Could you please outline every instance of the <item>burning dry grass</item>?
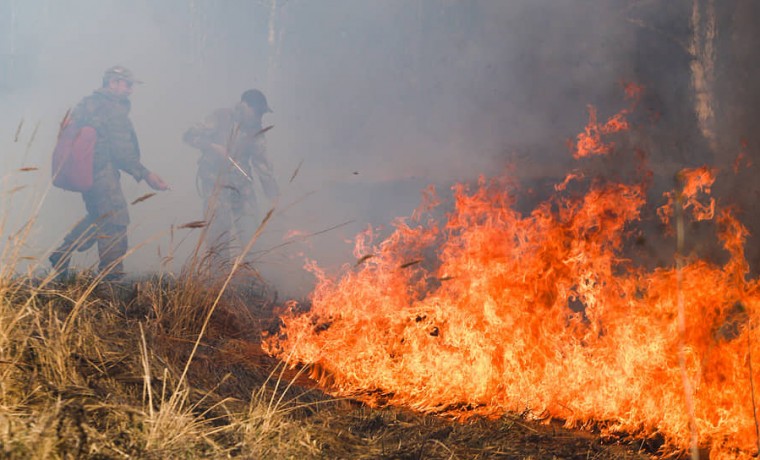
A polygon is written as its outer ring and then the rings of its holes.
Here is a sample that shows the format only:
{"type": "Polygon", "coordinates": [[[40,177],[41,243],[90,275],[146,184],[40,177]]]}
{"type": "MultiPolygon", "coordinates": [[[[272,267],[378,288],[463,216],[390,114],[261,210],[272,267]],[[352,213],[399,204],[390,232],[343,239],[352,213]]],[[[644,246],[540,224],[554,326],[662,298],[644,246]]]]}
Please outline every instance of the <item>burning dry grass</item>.
{"type": "Polygon", "coordinates": [[[516,417],[463,424],[395,409],[373,410],[352,401],[331,399],[310,388],[304,375],[287,370],[262,353],[258,342],[262,328],[270,328],[274,317],[264,299],[245,297],[236,291],[223,298],[190,365],[186,366],[215,292],[189,279],[145,279],[126,286],[102,284],[92,288],[92,278],[80,273],[61,285],[27,278],[5,278],[0,287],[0,457],[15,459],[38,458],[516,458],[640,458],[621,447],[605,446],[598,437],[582,436],[551,426],[535,426],[516,417]]]}
{"type": "Polygon", "coordinates": [[[689,449],[692,445],[711,450],[711,458],[749,458],[756,447],[753,385],[760,377],[751,359],[760,354],[757,332],[758,281],[747,278],[742,248],[745,231],[727,212],[720,215],[718,226],[730,260],[722,267],[697,259],[651,272],[628,266],[618,252],[620,235],[627,221],[636,218],[641,194],[634,188],[612,186],[594,191],[574,202],[560,204],[557,216],[546,206],[525,217],[511,210],[504,188],[485,183],[471,193],[461,190],[457,197],[457,208],[443,226],[400,224],[392,237],[374,246],[357,246],[357,254],[370,253],[377,255],[335,280],[322,276],[310,310],[285,316],[283,334],[269,343],[280,358],[320,367],[314,374],[335,396],[353,396],[374,404],[378,399],[366,389],[375,389],[385,401],[433,413],[501,415],[527,409],[529,413],[558,418],[573,426],[607,420],[609,432],[661,433],[672,449],[689,449]],[[410,269],[399,269],[411,255],[431,253],[434,246],[436,261],[410,269]]]}
{"type": "Polygon", "coordinates": [[[13,268],[20,260],[19,241],[10,239],[4,249],[6,257],[0,282],[0,457],[12,459],[43,458],[363,458],[640,458],[644,457],[595,436],[575,434],[555,426],[535,425],[516,416],[494,421],[474,421],[464,424],[392,408],[372,409],[351,400],[336,400],[314,389],[302,371],[290,370],[262,352],[260,342],[262,330],[277,331],[278,320],[269,297],[261,295],[260,284],[244,276],[224,287],[225,280],[215,283],[199,263],[178,276],[159,275],[125,284],[109,284],[88,273],[77,273],[62,281],[53,281],[52,276],[15,275],[13,268]]]}
{"type": "MultiPolygon", "coordinates": [[[[633,449],[618,445],[622,439],[570,432],[553,423],[536,424],[516,415],[504,415],[495,421],[474,417],[463,423],[393,408],[373,409],[351,400],[337,400],[317,391],[301,371],[290,370],[261,351],[261,331],[277,332],[278,319],[267,296],[261,295],[255,276],[226,277],[218,282],[198,250],[188,268],[178,276],[160,275],[126,284],[102,283],[102,276],[79,273],[55,283],[52,276],[17,275],[16,268],[24,258],[21,249],[35,221],[34,217],[2,245],[0,273],[0,457],[15,459],[38,458],[338,458],[350,459],[481,458],[548,458],[621,459],[644,458],[638,451],[653,451],[662,445],[662,439],[638,441],[633,449]]],[[[423,258],[397,262],[393,268],[411,273],[425,265],[423,258]]],[[[205,228],[205,221],[195,221],[178,228],[205,228]]],[[[375,255],[361,260],[362,264],[376,264],[375,255]]],[[[154,196],[150,193],[134,200],[133,205],[154,196]]],[[[455,281],[456,277],[441,276],[437,282],[455,281]]],[[[361,390],[372,394],[371,385],[361,390]]]]}
{"type": "Polygon", "coordinates": [[[483,179],[475,186],[456,185],[453,209],[442,220],[427,214],[418,219],[400,220],[390,237],[377,241],[369,231],[357,239],[355,254],[360,262],[335,278],[314,267],[319,280],[309,312],[296,309],[283,316],[283,332],[267,341],[268,351],[290,363],[314,365],[314,377],[335,396],[355,397],[372,404],[396,404],[431,413],[444,413],[465,418],[478,414],[497,417],[518,412],[565,420],[568,426],[582,426],[605,421],[608,433],[633,432],[643,436],[662,435],[671,450],[709,451],[711,458],[749,458],[756,455],[759,439],[754,387],[760,376],[755,361],[760,354],[759,332],[760,280],[751,276],[743,251],[748,232],[727,208],[716,212],[715,199],[708,196],[714,177],[711,168],[682,169],[665,204],[657,203],[664,226],[676,222],[672,260],[651,270],[637,263],[625,250],[625,239],[631,235],[646,203],[647,173],[630,183],[606,178],[583,179],[584,175],[569,176],[579,192],[554,196],[523,215],[514,208],[516,200],[505,178],[483,179]],[[722,244],[723,264],[684,250],[685,222],[696,222],[714,218],[715,240],[722,244]]]}

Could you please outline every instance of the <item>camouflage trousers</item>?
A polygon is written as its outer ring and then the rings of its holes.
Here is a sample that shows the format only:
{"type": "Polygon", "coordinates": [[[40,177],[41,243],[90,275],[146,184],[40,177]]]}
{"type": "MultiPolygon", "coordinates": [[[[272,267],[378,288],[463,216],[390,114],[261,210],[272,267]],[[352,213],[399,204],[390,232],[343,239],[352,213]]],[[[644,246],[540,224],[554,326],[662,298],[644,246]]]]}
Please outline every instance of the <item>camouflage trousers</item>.
{"type": "Polygon", "coordinates": [[[123,260],[128,248],[127,227],[129,220],[127,205],[118,177],[97,177],[92,189],[81,194],[88,214],[77,223],[65,237],[63,242],[49,257],[51,263],[56,270],[63,271],[67,269],[71,258],[74,252],[84,252],[97,243],[99,259],[98,270],[108,278],[117,279],[123,276],[123,260]]]}
{"type": "MultiPolygon", "coordinates": [[[[227,263],[243,251],[253,236],[259,224],[258,219],[258,208],[252,184],[240,182],[224,182],[220,180],[210,180],[201,176],[201,190],[204,200],[204,218],[208,224],[205,237],[206,248],[213,260],[219,263],[227,263]]],[[[243,260],[250,262],[250,251],[243,260]]]]}

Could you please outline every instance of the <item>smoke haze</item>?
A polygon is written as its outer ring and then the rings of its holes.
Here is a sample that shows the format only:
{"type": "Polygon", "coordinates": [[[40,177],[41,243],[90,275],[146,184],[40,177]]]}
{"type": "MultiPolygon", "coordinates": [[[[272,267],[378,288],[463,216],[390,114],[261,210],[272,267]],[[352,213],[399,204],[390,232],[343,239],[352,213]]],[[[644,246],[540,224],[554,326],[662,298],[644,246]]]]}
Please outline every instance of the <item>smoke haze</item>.
{"type": "MultiPolygon", "coordinates": [[[[409,215],[419,203],[421,190],[430,183],[445,191],[451,183],[501,173],[511,160],[525,158],[558,175],[571,159],[565,142],[585,126],[587,103],[599,106],[601,119],[622,106],[621,82],[635,79],[634,52],[638,27],[620,2],[553,1],[353,0],[270,0],[252,1],[0,0],[0,144],[3,191],[22,184],[28,186],[5,201],[5,239],[34,214],[38,217],[23,252],[46,265],[46,255],[85,211],[78,195],[50,187],[50,156],[60,120],[68,109],[100,85],[103,70],[115,64],[125,65],[145,82],[133,93],[131,117],[140,141],[143,163],[170,183],[173,189],[131,207],[130,247],[138,247],[125,263],[130,273],[159,270],[160,256],[175,255],[171,269],[176,271],[196,244],[199,230],[176,230],[171,241],[169,227],[203,218],[195,181],[197,152],[180,141],[184,131],[217,108],[234,106],[245,89],[260,88],[274,111],[263,119],[276,127],[267,133],[268,151],[283,193],[258,247],[261,270],[287,295],[303,295],[311,288],[311,277],[301,268],[307,258],[329,268],[351,261],[351,238],[368,226],[389,225],[394,217],[409,215]],[[311,237],[283,240],[294,231],[311,237]],[[24,166],[38,166],[40,171],[18,172],[24,166]]],[[[150,190],[127,176],[122,181],[128,203],[150,190]]],[[[78,267],[96,264],[93,250],[73,260],[78,267]]]]}

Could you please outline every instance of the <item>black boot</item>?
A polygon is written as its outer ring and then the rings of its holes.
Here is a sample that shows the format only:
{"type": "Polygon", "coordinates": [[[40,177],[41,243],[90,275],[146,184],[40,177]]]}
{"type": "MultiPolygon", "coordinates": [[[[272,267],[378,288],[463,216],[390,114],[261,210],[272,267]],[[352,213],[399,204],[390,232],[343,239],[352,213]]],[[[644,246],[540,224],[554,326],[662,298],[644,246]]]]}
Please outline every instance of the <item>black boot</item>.
{"type": "Polygon", "coordinates": [[[69,252],[58,249],[54,251],[50,254],[49,259],[53,272],[55,272],[54,281],[59,282],[63,281],[70,276],[69,268],[70,256],[71,256],[69,252]]]}

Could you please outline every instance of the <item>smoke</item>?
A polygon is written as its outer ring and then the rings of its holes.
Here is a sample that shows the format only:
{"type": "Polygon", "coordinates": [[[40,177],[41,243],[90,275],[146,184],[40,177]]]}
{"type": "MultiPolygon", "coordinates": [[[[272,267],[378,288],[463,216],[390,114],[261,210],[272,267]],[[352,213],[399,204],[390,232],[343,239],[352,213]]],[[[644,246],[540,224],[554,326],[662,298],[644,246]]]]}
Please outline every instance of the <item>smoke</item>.
{"type": "MultiPolygon", "coordinates": [[[[514,174],[528,182],[540,176],[559,176],[571,159],[566,144],[586,123],[586,104],[597,105],[602,117],[618,110],[622,100],[621,82],[636,78],[635,41],[640,29],[621,2],[543,1],[323,0],[200,1],[48,0],[0,0],[0,143],[2,175],[8,186],[19,183],[30,186],[15,196],[5,233],[14,232],[29,216],[23,213],[42,202],[32,236],[24,249],[45,264],[46,254],[85,212],[79,196],[49,187],[49,161],[59,122],[66,110],[99,86],[103,70],[117,63],[128,67],[144,82],[132,95],[132,116],[141,144],[143,163],[170,183],[173,189],[131,207],[130,245],[138,247],[125,264],[129,272],[157,271],[161,256],[174,255],[170,269],[177,271],[198,240],[198,230],[175,230],[172,240],[169,227],[202,218],[201,202],[194,183],[198,153],[181,142],[182,132],[217,108],[234,106],[244,89],[261,88],[274,111],[263,121],[276,127],[267,133],[268,151],[283,192],[273,218],[256,247],[261,270],[284,294],[303,295],[311,288],[311,276],[301,268],[307,259],[332,268],[351,261],[351,238],[368,226],[388,226],[396,216],[411,215],[425,186],[435,183],[444,193],[453,182],[502,173],[510,161],[523,165],[514,174]],[[41,170],[21,175],[17,169],[32,164],[41,170]]],[[[146,185],[122,178],[128,202],[148,192],[146,185]]],[[[94,251],[75,259],[75,265],[95,264],[94,251]]]]}

